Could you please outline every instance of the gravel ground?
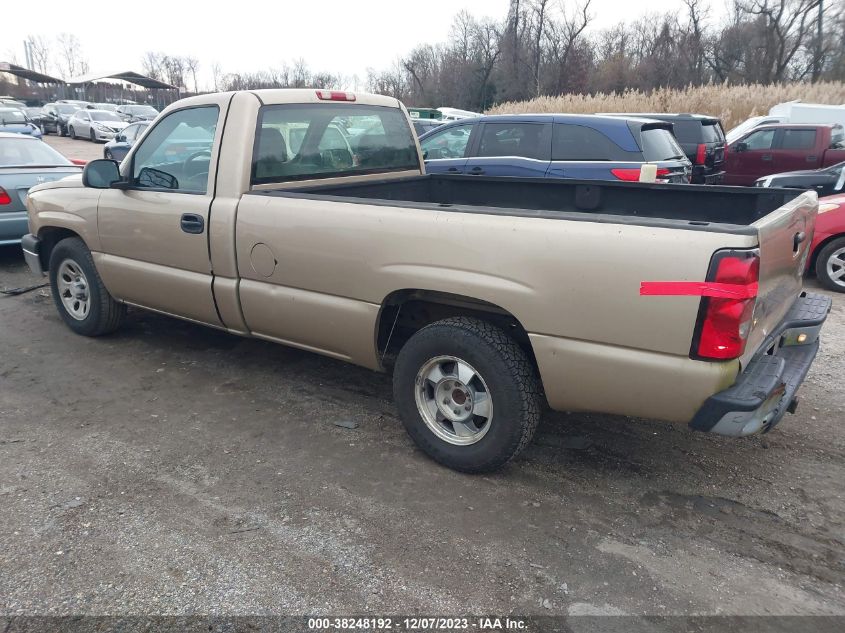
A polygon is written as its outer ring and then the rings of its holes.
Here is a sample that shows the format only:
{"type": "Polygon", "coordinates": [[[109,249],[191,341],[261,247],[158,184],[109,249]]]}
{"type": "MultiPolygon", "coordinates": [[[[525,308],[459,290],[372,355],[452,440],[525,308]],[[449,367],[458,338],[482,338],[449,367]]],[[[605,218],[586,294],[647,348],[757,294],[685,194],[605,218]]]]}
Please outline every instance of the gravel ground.
{"type": "MultiPolygon", "coordinates": [[[[845,614],[845,498],[845,396],[843,392],[845,303],[838,295],[823,334],[823,348],[800,394],[802,406],[769,435],[739,440],[693,433],[678,425],[601,415],[547,414],[527,452],[501,472],[491,476],[464,476],[436,465],[414,448],[394,414],[389,377],[300,351],[245,339],[143,311],[133,310],[120,333],[97,340],[75,336],[62,324],[46,289],[0,300],[0,614],[321,614],[325,613],[712,614],[845,614]]],[[[27,271],[17,248],[0,249],[0,288],[40,282],[27,271]]],[[[48,142],[96,148],[103,146],[48,137],[48,142]]]]}

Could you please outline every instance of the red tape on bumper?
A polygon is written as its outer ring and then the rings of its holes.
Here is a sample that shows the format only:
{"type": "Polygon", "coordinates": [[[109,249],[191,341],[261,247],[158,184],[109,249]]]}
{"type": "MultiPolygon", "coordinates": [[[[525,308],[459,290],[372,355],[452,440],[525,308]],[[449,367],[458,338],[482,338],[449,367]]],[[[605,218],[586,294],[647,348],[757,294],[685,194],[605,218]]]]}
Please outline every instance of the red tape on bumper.
{"type": "Polygon", "coordinates": [[[735,284],[712,282],[653,281],[641,282],[640,291],[640,296],[700,296],[737,299],[745,299],[757,297],[758,292],[758,284],[735,284]]]}

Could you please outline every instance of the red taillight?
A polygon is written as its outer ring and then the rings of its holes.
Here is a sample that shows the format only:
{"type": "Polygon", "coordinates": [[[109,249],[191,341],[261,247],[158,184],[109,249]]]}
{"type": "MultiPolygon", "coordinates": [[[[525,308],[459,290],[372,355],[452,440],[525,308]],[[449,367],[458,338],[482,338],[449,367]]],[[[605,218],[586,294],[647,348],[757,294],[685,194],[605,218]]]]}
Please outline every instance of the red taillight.
{"type": "Polygon", "coordinates": [[[0,205],[7,205],[12,203],[11,198],[4,188],[0,187],[0,205]]]}
{"type": "Polygon", "coordinates": [[[86,165],[88,161],[83,159],[70,159],[73,164],[75,165],[82,166],[86,165]]]}
{"type": "MultiPolygon", "coordinates": [[[[615,168],[610,171],[618,180],[633,182],[639,181],[641,172],[640,168],[615,168]]],[[[668,176],[671,174],[671,170],[664,168],[658,168],[656,174],[658,178],[668,176]]]]}
{"type": "Polygon", "coordinates": [[[707,281],[723,284],[726,291],[735,290],[737,298],[718,296],[706,296],[702,298],[702,304],[697,331],[697,344],[694,340],[693,355],[699,358],[725,360],[738,358],[744,352],[748,336],[751,330],[759,277],[759,256],[757,252],[727,251],[716,255],[707,281]]]}
{"type": "Polygon", "coordinates": [[[354,93],[339,91],[321,90],[317,90],[316,94],[319,100],[344,101],[351,102],[356,101],[356,97],[354,93]]]}
{"type": "Polygon", "coordinates": [[[697,150],[695,164],[700,165],[704,165],[706,161],[706,149],[707,149],[705,144],[700,144],[697,146],[697,150]]]}

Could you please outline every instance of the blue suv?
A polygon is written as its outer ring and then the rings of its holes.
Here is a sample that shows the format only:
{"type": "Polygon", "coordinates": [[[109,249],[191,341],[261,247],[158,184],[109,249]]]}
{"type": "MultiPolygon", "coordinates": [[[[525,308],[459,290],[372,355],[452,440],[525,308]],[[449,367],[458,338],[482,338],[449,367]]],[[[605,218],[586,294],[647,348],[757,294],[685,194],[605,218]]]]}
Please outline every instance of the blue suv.
{"type": "Polygon", "coordinates": [[[643,163],[656,163],[658,182],[689,183],[692,170],[691,163],[673,136],[671,123],[646,119],[609,116],[549,114],[545,115],[498,115],[459,120],[442,126],[421,136],[420,141],[428,173],[637,181],[643,163]]]}

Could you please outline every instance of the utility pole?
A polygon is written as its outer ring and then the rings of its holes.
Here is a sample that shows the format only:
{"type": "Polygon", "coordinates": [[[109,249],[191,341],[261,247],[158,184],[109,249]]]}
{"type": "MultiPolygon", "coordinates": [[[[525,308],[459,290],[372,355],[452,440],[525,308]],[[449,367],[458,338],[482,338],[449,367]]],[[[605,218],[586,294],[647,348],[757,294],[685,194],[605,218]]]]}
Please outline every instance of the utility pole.
{"type": "Polygon", "coordinates": [[[817,26],[816,43],[813,62],[812,77],[812,82],[817,82],[820,78],[822,70],[823,44],[823,24],[824,0],[818,0],[818,9],[817,26]]]}

